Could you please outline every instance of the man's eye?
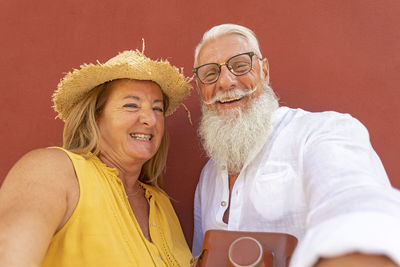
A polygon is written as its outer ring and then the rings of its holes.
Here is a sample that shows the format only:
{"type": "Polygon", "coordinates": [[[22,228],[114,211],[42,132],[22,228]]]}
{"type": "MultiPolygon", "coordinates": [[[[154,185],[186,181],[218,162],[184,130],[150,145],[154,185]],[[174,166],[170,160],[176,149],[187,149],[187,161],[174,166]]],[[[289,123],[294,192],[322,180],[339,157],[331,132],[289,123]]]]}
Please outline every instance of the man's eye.
{"type": "Polygon", "coordinates": [[[206,73],[205,74],[202,79],[207,82],[207,81],[211,81],[215,79],[216,79],[217,75],[218,77],[218,72],[214,71],[210,71],[206,73]]]}
{"type": "Polygon", "coordinates": [[[237,62],[231,66],[233,67],[232,68],[237,72],[247,71],[250,68],[250,64],[247,62],[237,62]]]}
{"type": "Polygon", "coordinates": [[[217,75],[217,71],[210,71],[206,73],[205,77],[215,77],[217,75]]]}

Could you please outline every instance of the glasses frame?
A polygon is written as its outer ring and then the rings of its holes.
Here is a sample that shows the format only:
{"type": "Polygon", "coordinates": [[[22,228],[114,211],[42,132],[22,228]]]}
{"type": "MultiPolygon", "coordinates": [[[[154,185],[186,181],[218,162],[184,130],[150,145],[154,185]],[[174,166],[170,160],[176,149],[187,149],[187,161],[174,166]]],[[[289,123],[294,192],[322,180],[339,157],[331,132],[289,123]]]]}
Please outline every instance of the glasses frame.
{"type": "Polygon", "coordinates": [[[225,65],[230,72],[234,75],[236,76],[240,76],[244,75],[248,73],[252,70],[252,62],[253,64],[252,58],[255,54],[255,52],[247,52],[245,53],[241,53],[233,56],[229,58],[226,62],[218,63],[207,63],[199,66],[195,68],[193,68],[192,72],[195,73],[201,83],[206,84],[212,84],[218,81],[218,80],[220,76],[222,66],[224,66],[225,65]],[[250,58],[250,67],[248,71],[244,73],[238,74],[234,73],[231,65],[229,65],[230,60],[231,60],[236,57],[240,56],[242,55],[248,55],[250,58]],[[217,65],[219,69],[218,74],[218,76],[216,80],[212,82],[203,82],[200,78],[198,74],[198,69],[207,65],[217,65]]]}

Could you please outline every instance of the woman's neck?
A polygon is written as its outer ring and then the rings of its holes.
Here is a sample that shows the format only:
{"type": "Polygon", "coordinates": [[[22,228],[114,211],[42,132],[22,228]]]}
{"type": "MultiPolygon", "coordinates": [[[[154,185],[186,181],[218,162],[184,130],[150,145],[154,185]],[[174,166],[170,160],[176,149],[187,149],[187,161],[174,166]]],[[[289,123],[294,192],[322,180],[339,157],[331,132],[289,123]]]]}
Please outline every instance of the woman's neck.
{"type": "Polygon", "coordinates": [[[119,173],[119,177],[123,183],[126,191],[128,192],[134,190],[135,190],[137,181],[141,172],[143,164],[142,162],[128,161],[121,160],[114,158],[109,155],[105,153],[100,152],[99,158],[106,166],[117,169],[119,173]]]}

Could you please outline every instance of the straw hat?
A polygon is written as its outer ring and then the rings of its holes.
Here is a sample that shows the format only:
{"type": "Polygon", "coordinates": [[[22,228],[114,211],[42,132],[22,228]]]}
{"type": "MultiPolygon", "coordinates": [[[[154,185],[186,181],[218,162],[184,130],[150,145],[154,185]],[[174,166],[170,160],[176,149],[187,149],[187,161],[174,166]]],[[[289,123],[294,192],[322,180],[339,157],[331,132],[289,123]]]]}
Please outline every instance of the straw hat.
{"type": "Polygon", "coordinates": [[[93,88],[103,83],[117,79],[128,78],[128,79],[147,80],[153,81],[159,85],[164,93],[169,97],[169,106],[165,113],[166,116],[172,114],[178,107],[185,97],[189,95],[190,90],[192,87],[189,83],[191,79],[184,76],[177,68],[173,66],[166,60],[152,60],[145,56],[143,52],[130,50],[120,53],[103,64],[99,62],[96,64],[82,64],[79,69],[75,69],[67,74],[60,82],[57,89],[53,95],[54,110],[58,113],[57,117],[65,121],[68,117],[73,107],[93,88]]]}

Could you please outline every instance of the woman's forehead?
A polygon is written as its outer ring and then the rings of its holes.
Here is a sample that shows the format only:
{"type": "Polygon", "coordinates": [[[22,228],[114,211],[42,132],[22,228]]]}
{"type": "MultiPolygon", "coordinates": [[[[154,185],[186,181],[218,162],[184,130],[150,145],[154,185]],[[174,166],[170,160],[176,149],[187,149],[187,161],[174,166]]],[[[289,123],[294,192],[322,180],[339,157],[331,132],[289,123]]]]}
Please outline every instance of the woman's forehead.
{"type": "Polygon", "coordinates": [[[140,100],[143,99],[152,99],[163,100],[163,95],[161,89],[158,84],[152,81],[146,80],[140,80],[122,79],[113,82],[110,89],[110,93],[109,98],[128,98],[140,100]]]}

